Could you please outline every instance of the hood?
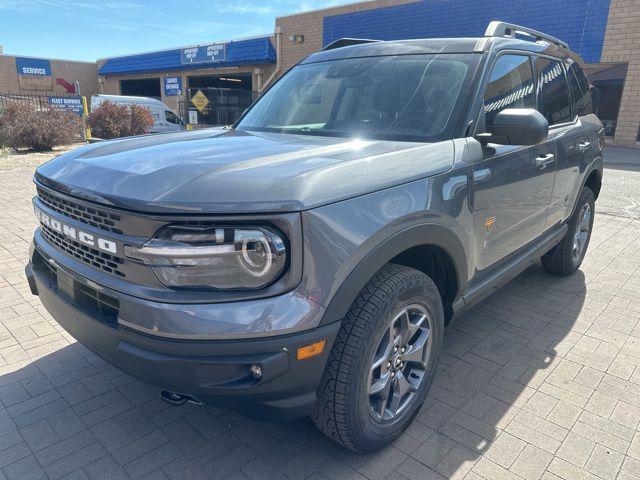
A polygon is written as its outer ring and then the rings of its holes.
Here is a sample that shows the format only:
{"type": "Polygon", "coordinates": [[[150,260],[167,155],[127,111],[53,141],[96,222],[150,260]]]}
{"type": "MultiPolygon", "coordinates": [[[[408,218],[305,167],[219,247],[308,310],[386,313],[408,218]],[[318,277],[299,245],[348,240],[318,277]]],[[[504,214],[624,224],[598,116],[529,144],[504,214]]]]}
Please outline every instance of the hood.
{"type": "Polygon", "coordinates": [[[453,141],[446,141],[433,144],[248,132],[219,129],[209,129],[181,133],[136,137],[93,144],[60,156],[38,168],[36,175],[37,182],[66,193],[101,203],[136,211],[156,213],[245,213],[301,211],[449,170],[453,163],[453,141]]]}

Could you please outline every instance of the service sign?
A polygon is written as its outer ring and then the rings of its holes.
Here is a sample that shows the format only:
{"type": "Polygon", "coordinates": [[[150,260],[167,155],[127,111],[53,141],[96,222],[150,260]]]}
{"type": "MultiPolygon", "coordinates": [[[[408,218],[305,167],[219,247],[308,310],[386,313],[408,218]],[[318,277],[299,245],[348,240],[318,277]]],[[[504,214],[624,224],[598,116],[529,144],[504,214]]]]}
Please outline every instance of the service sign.
{"type": "Polygon", "coordinates": [[[53,88],[51,68],[49,60],[44,59],[16,57],[16,67],[20,89],[29,90],[52,90],[53,88]]]}
{"type": "Polygon", "coordinates": [[[166,96],[177,96],[182,94],[182,77],[164,77],[164,88],[166,96]]]}
{"type": "Polygon", "coordinates": [[[80,116],[84,115],[83,114],[83,107],[82,98],[79,96],[49,96],[48,99],[49,104],[56,107],[61,109],[70,111],[80,116]]]}
{"type": "Polygon", "coordinates": [[[206,45],[187,48],[182,50],[181,63],[184,65],[193,64],[212,63],[224,61],[226,58],[226,44],[209,44],[211,45],[206,45]]]}

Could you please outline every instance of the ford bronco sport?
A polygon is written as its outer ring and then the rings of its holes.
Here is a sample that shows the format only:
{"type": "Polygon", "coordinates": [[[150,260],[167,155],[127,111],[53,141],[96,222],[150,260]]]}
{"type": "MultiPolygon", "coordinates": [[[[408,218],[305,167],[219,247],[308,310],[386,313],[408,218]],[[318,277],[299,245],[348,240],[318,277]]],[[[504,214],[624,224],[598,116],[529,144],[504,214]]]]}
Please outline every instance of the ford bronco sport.
{"type": "Polygon", "coordinates": [[[399,436],[416,415],[429,390],[442,348],[444,325],[541,258],[547,271],[567,276],[578,269],[588,247],[602,174],[603,126],[592,112],[589,86],[578,57],[560,40],[524,27],[492,21],[484,37],[395,41],[340,40],[303,60],[274,84],[232,127],[123,139],[90,145],[59,157],[37,169],[34,205],[39,222],[26,271],[31,288],[54,318],[77,340],[124,371],[160,387],[167,402],[193,401],[227,406],[261,419],[289,419],[309,415],[323,432],[346,447],[359,451],[376,450],[399,436]]]}

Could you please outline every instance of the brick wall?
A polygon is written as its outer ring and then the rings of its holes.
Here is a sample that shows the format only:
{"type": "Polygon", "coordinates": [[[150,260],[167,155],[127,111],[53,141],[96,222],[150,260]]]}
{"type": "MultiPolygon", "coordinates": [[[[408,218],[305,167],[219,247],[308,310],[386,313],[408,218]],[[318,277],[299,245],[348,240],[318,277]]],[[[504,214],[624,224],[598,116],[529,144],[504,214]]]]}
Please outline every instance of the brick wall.
{"type": "MultiPolygon", "coordinates": [[[[98,90],[97,75],[97,69],[95,63],[58,60],[50,60],[52,79],[52,89],[42,91],[42,93],[49,94],[63,94],[67,91],[61,86],[56,84],[56,78],[62,78],[71,84],[75,81],[79,81],[82,94],[88,96],[95,94],[98,90]]],[[[0,55],[0,92],[6,92],[17,93],[21,92],[16,69],[15,56],[5,55],[0,55]]]]}
{"type": "Polygon", "coordinates": [[[625,146],[635,146],[640,124],[640,0],[611,0],[608,24],[605,37],[601,60],[605,62],[624,62],[628,63],[627,75],[623,91],[621,103],[614,141],[615,144],[625,146]]]}

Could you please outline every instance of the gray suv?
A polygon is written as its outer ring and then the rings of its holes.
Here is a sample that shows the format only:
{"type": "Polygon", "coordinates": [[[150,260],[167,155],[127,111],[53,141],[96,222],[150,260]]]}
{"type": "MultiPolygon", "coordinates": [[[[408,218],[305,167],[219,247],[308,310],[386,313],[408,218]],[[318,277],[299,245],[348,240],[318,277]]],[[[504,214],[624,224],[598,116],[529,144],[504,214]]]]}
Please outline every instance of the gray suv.
{"type": "Polygon", "coordinates": [[[290,419],[310,415],[324,434],[356,451],[376,450],[399,436],[415,417],[428,392],[442,348],[444,327],[453,319],[541,258],[546,270],[563,276],[577,271],[587,251],[602,174],[603,126],[592,112],[589,85],[578,58],[562,41],[523,27],[493,21],[484,37],[396,41],[340,40],[300,62],[271,87],[232,127],[117,140],[90,145],[59,157],[36,170],[34,207],[39,221],[26,271],[32,291],[57,321],[80,342],[126,372],[160,387],[162,398],[171,403],[193,402],[226,406],[262,419],[290,419]]]}

